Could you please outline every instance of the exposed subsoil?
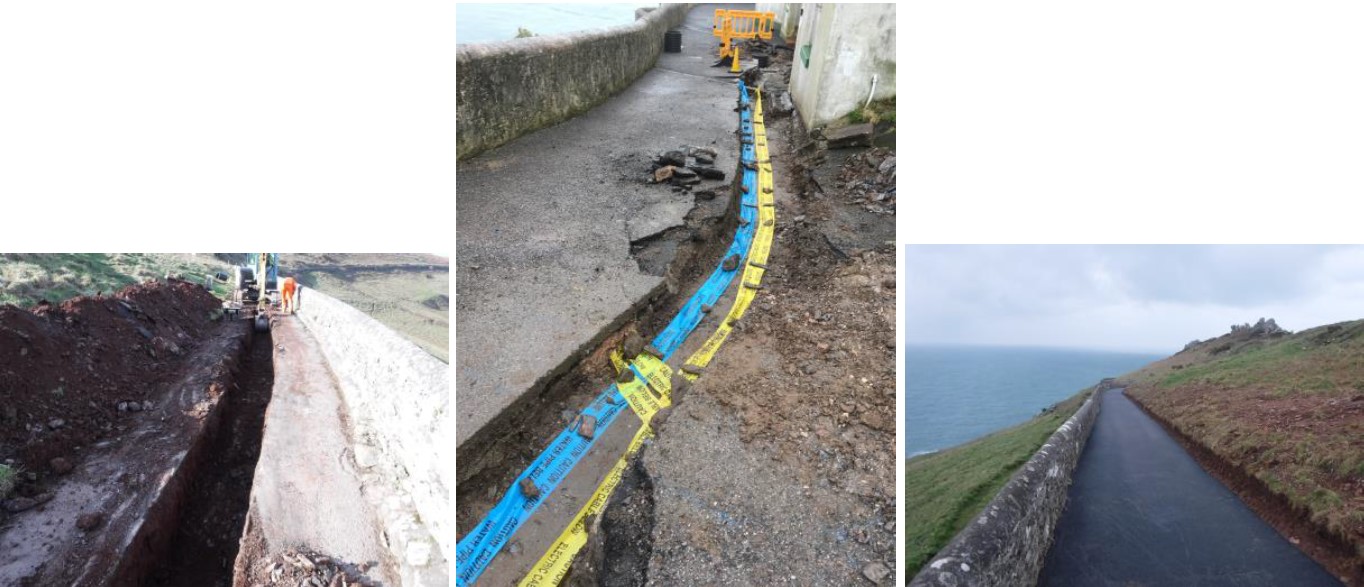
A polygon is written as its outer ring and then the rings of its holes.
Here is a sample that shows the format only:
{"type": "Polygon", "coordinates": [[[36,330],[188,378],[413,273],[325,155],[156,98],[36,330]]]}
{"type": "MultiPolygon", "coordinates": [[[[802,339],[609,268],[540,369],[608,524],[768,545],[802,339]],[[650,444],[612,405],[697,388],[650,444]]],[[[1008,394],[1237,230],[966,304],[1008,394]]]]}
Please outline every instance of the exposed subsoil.
{"type": "Polygon", "coordinates": [[[158,567],[152,571],[149,584],[163,586],[229,586],[233,584],[233,565],[245,524],[254,471],[260,451],[265,411],[270,401],[274,378],[271,334],[267,332],[254,334],[251,346],[235,385],[228,393],[221,424],[207,449],[209,456],[192,485],[169,551],[158,567]]]}
{"type": "MultiPolygon", "coordinates": [[[[457,472],[457,536],[468,533],[497,502],[518,474],[523,471],[561,430],[607,386],[615,375],[608,355],[632,334],[640,334],[647,340],[663,329],[720,260],[737,225],[737,187],[697,194],[695,207],[687,214],[685,225],[667,230],[658,237],[638,243],[635,254],[643,269],[666,276],[665,292],[639,307],[632,318],[585,354],[584,358],[549,384],[540,395],[511,410],[483,434],[466,442],[459,455],[460,468],[457,472]]],[[[629,175],[619,181],[641,183],[641,189],[669,190],[665,185],[648,186],[629,175]]],[[[646,159],[636,164],[641,178],[650,172],[646,159]]]]}
{"type": "Polygon", "coordinates": [[[0,306],[0,441],[0,461],[23,468],[18,495],[36,495],[61,475],[58,471],[80,464],[80,451],[94,442],[115,439],[137,424],[137,414],[152,409],[163,386],[172,381],[197,346],[216,332],[220,324],[212,320],[212,313],[220,307],[220,301],[197,285],[179,281],[139,283],[107,296],[74,298],[59,304],[41,304],[31,309],[0,306]]]}
{"type": "MultiPolygon", "coordinates": [[[[798,120],[766,115],[766,127],[777,186],[777,232],[761,292],[694,390],[702,396],[682,403],[652,445],[646,444],[636,465],[613,496],[601,525],[606,551],[599,580],[604,584],[683,583],[730,584],[893,584],[895,497],[894,243],[895,165],[892,152],[877,148],[797,151],[810,142],[798,120]],[[822,554],[811,556],[790,547],[796,544],[822,554]],[[701,452],[705,458],[682,457],[678,452],[701,452]]],[[[769,70],[765,104],[772,104],[790,62],[779,59],[769,70]]],[[[715,324],[707,321],[679,355],[686,356],[715,324]]],[[[730,295],[716,306],[728,307],[730,295]]]]}
{"type": "MultiPolygon", "coordinates": [[[[768,488],[775,493],[800,493],[811,510],[780,513],[791,520],[813,517],[830,544],[818,544],[826,561],[797,561],[755,532],[743,545],[741,559],[715,559],[716,568],[767,565],[794,573],[808,584],[857,584],[870,564],[894,569],[894,277],[894,153],[880,149],[795,152],[809,141],[797,120],[766,116],[770,153],[778,186],[776,239],[760,294],[696,388],[725,413],[672,421],[659,436],[665,439],[673,427],[730,427],[742,445],[729,464],[767,461],[791,487],[768,488]]],[[[672,230],[633,244],[642,268],[657,274],[674,249],[678,256],[666,267],[669,291],[640,310],[635,319],[599,344],[512,421],[497,426],[491,438],[473,440],[462,450],[457,488],[457,535],[467,534],[553,436],[611,380],[608,352],[634,331],[648,338],[662,329],[720,259],[734,229],[735,190],[712,200],[702,193],[684,231],[672,230]]],[[[593,537],[575,562],[570,584],[637,585],[649,582],[668,584],[671,578],[650,576],[651,564],[657,564],[656,542],[671,552],[705,547],[699,527],[687,538],[654,526],[660,495],[648,468],[635,459],[599,520],[588,520],[593,537]],[[581,574],[576,566],[589,562],[593,571],[581,574]]],[[[724,469],[724,461],[686,473],[682,482],[703,485],[716,475],[745,475],[724,469]]],[[[674,358],[674,368],[712,331],[719,316],[708,317],[674,358]]],[[[699,564],[674,577],[700,584],[721,583],[699,564]]],[[[790,56],[768,69],[784,77],[790,56]]],[[[894,584],[893,572],[875,575],[877,584],[894,584]]],[[[715,307],[728,308],[731,291],[715,307]]]]}
{"type": "Polygon", "coordinates": [[[1351,586],[1364,585],[1364,564],[1355,554],[1355,547],[1349,540],[1326,531],[1312,521],[1310,512],[1292,505],[1285,496],[1274,492],[1261,480],[1246,473],[1244,469],[1226,460],[1199,442],[1186,435],[1163,417],[1149,409],[1139,397],[1128,394],[1134,404],[1154,420],[1194,458],[1202,468],[1236,494],[1247,506],[1291,543],[1327,569],[1344,583],[1351,586]]]}

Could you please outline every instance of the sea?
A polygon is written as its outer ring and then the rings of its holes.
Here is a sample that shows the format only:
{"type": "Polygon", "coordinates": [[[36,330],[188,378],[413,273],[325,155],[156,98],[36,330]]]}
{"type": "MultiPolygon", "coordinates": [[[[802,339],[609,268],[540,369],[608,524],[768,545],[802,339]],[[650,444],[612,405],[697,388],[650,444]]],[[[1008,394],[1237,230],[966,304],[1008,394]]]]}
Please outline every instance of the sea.
{"type": "Polygon", "coordinates": [[[489,4],[485,3],[471,4],[456,4],[455,21],[456,44],[467,44],[511,40],[517,36],[518,28],[523,27],[538,36],[561,34],[617,26],[633,22],[635,9],[642,7],[657,6],[657,3],[603,4],[517,4],[507,3],[489,4]]]}
{"type": "Polygon", "coordinates": [[[1038,414],[1041,409],[1067,398],[1105,378],[1125,374],[1166,356],[1157,354],[1018,347],[956,346],[912,346],[906,346],[906,388],[905,415],[906,455],[910,457],[948,448],[1021,423],[1038,414]]]}

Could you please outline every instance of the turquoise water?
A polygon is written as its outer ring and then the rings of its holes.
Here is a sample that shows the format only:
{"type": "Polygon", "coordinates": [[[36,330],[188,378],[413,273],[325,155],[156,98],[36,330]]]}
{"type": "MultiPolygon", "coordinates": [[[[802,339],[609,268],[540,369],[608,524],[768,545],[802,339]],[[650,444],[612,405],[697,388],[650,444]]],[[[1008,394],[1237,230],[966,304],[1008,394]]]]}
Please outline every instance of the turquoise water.
{"type": "Polygon", "coordinates": [[[906,351],[906,405],[905,425],[907,457],[947,448],[1023,422],[1038,413],[1043,408],[1066,398],[1106,377],[1122,375],[1163,357],[1162,355],[1037,348],[950,346],[907,346],[906,351]]]}
{"type": "Polygon", "coordinates": [[[462,44],[501,41],[515,38],[519,27],[524,27],[538,36],[560,34],[616,26],[633,22],[635,8],[658,5],[655,3],[601,4],[461,4],[456,5],[456,44],[462,44]]]}

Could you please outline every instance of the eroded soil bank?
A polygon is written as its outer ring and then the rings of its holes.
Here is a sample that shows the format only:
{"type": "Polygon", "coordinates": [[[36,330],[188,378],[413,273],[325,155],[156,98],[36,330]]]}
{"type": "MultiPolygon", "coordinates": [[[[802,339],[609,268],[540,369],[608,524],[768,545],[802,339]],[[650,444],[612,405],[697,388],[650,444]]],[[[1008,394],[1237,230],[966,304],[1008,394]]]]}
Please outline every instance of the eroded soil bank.
{"type": "Polygon", "coordinates": [[[0,531],[6,542],[0,561],[0,584],[77,584],[229,585],[260,440],[262,415],[269,401],[273,372],[270,334],[252,334],[246,322],[222,320],[220,301],[198,285],[173,280],[134,285],[107,296],[82,297],[28,309],[0,307],[0,417],[4,418],[0,459],[18,472],[19,483],[4,502],[0,531]]]}

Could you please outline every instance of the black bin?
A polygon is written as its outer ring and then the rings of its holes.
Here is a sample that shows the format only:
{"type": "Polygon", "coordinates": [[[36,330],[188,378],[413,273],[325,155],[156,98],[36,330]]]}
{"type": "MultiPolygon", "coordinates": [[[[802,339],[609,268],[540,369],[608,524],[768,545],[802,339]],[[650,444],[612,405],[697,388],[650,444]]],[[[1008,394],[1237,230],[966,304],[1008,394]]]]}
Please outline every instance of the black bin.
{"type": "Polygon", "coordinates": [[[682,48],[682,33],[678,30],[670,30],[665,33],[664,46],[664,51],[670,53],[680,53],[682,48]]]}

